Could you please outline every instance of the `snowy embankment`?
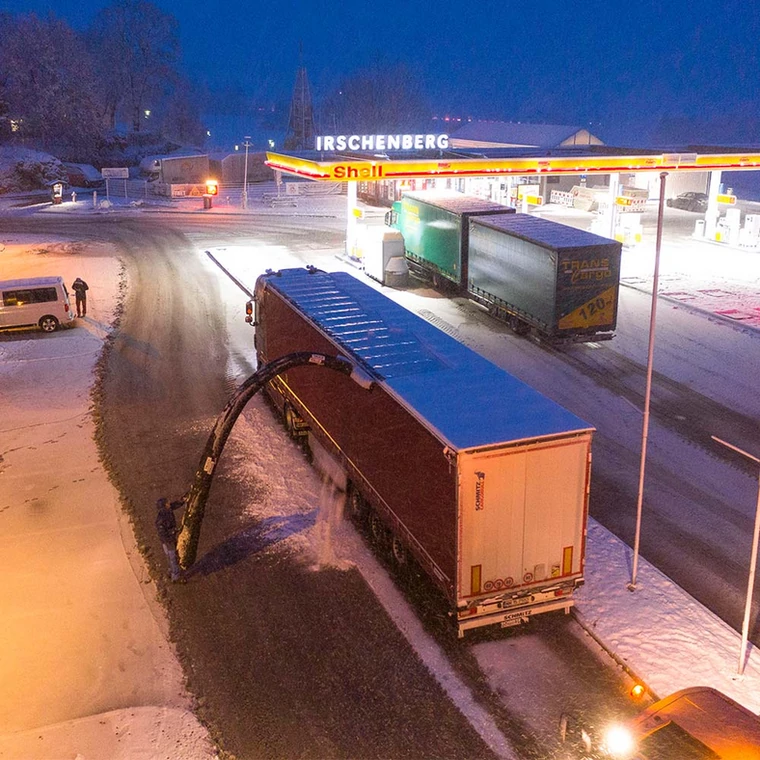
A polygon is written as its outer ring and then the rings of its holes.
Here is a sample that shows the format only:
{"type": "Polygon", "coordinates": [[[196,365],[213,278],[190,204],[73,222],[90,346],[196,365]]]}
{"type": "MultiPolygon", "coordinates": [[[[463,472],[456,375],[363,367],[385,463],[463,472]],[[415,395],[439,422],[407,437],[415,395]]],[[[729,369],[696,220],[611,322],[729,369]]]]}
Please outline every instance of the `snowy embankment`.
{"type": "Polygon", "coordinates": [[[49,154],[25,148],[6,146],[0,146],[0,194],[20,192],[43,189],[56,181],[66,181],[67,176],[63,165],[60,160],[49,154]]]}
{"type": "Polygon", "coordinates": [[[24,329],[0,334],[0,567],[4,580],[0,596],[3,619],[0,647],[6,656],[0,659],[0,757],[30,760],[69,757],[142,760],[179,757],[201,760],[215,756],[206,732],[191,712],[181,669],[167,638],[167,625],[118,497],[99,460],[90,394],[96,364],[116,313],[120,275],[118,261],[108,247],[34,238],[33,242],[20,237],[0,240],[0,277],[61,275],[68,285],[79,275],[90,284],[88,316],[53,334],[24,329]]]}

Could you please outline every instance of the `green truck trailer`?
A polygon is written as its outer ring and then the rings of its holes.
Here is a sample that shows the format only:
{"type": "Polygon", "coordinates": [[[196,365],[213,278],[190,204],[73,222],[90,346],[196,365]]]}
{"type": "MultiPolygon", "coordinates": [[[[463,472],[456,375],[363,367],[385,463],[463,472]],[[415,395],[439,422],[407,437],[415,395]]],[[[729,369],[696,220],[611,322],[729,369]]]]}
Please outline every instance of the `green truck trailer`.
{"type": "Polygon", "coordinates": [[[432,281],[436,287],[463,290],[468,280],[467,266],[468,258],[469,220],[476,215],[483,216],[514,214],[514,209],[497,203],[451,191],[420,191],[405,194],[386,215],[386,223],[400,231],[404,239],[406,255],[411,270],[432,281]]]}
{"type": "Polygon", "coordinates": [[[622,246],[619,242],[532,215],[515,213],[512,209],[458,194],[446,193],[439,200],[432,191],[405,195],[386,220],[402,232],[407,256],[412,270],[427,276],[437,287],[447,286],[487,307],[493,315],[507,322],[519,333],[531,332],[538,337],[554,342],[602,340],[612,338],[616,327],[622,246]],[[458,214],[456,208],[469,210],[458,214]],[[484,210],[476,211],[478,203],[484,210]]]}

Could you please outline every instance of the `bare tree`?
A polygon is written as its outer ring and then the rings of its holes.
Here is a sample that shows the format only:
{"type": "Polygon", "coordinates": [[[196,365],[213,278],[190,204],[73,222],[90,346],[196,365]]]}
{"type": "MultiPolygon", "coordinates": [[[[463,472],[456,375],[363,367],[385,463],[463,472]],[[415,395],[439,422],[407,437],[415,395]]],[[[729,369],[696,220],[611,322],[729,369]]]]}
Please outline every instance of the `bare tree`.
{"type": "Polygon", "coordinates": [[[155,110],[154,100],[162,99],[176,79],[179,60],[178,24],[174,16],[165,13],[146,0],[118,0],[114,4],[102,10],[95,19],[88,33],[98,64],[104,114],[113,127],[119,108],[124,108],[135,132],[139,132],[145,120],[145,112],[155,110]]]}
{"type": "Polygon", "coordinates": [[[35,138],[44,147],[54,144],[92,144],[100,131],[90,57],[82,39],[64,22],[52,16],[42,20],[34,14],[2,19],[3,42],[0,60],[0,85],[8,116],[24,137],[35,138]]]}
{"type": "Polygon", "coordinates": [[[321,131],[326,132],[348,132],[365,133],[383,131],[388,133],[411,128],[426,123],[430,117],[430,112],[422,83],[416,74],[403,63],[392,63],[379,59],[348,77],[323,101],[321,131]]]}
{"type": "Polygon", "coordinates": [[[200,146],[205,142],[206,132],[201,120],[197,94],[189,81],[182,79],[175,87],[168,101],[162,121],[161,130],[162,134],[168,138],[184,144],[200,146]]]}

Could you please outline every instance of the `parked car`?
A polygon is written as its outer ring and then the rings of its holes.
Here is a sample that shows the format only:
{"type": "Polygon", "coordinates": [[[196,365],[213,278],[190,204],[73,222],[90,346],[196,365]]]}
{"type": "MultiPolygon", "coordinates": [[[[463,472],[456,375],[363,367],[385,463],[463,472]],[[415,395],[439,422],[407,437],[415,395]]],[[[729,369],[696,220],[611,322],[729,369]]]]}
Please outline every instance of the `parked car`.
{"type": "Polygon", "coordinates": [[[72,311],[68,292],[62,277],[40,277],[34,278],[0,281],[0,328],[9,328],[36,325],[46,332],[54,332],[63,324],[68,324],[74,321],[75,315],[72,311]]]}
{"type": "Polygon", "coordinates": [[[73,187],[88,188],[98,188],[105,186],[105,181],[100,171],[91,165],[87,164],[83,164],[65,163],[64,166],[68,176],[69,185],[73,187]]]}
{"type": "Polygon", "coordinates": [[[667,206],[693,212],[706,212],[708,203],[708,197],[705,193],[697,192],[686,192],[678,195],[674,198],[670,198],[666,200],[667,206]]]}
{"type": "Polygon", "coordinates": [[[715,689],[707,687],[693,687],[681,690],[654,703],[632,719],[617,725],[611,725],[602,731],[586,730],[578,718],[564,715],[560,728],[562,740],[574,760],[760,760],[760,717],[715,689]]]}

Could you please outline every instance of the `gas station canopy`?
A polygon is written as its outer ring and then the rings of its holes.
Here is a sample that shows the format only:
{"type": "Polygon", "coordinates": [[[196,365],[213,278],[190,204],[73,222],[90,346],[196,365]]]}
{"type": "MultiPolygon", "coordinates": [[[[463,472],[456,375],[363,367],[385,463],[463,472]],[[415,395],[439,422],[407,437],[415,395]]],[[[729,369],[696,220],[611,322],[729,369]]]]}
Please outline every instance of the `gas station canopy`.
{"type": "Polygon", "coordinates": [[[466,150],[440,150],[366,153],[310,151],[289,154],[268,152],[266,164],[275,171],[317,181],[360,182],[420,178],[546,175],[609,174],[630,172],[717,171],[760,170],[760,149],[744,153],[741,148],[727,148],[708,146],[696,149],[691,146],[674,149],[670,152],[591,145],[572,148],[509,148],[466,150]]]}

